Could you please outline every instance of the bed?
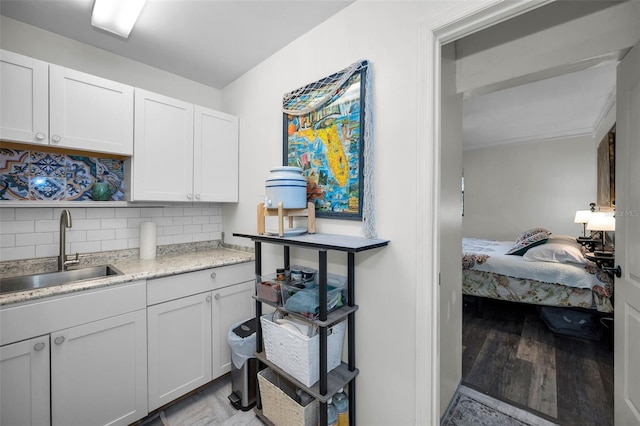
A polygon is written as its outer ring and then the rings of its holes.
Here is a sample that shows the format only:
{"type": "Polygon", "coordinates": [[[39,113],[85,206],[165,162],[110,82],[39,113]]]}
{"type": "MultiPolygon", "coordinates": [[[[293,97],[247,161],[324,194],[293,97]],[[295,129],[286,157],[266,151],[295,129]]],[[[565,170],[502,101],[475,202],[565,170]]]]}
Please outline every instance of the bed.
{"type": "Polygon", "coordinates": [[[463,294],[523,303],[551,306],[584,308],[606,313],[613,312],[613,281],[610,276],[584,257],[584,250],[573,237],[553,235],[546,230],[547,235],[535,235],[536,228],[520,235],[516,241],[497,241],[472,238],[463,238],[462,268],[463,294]]]}

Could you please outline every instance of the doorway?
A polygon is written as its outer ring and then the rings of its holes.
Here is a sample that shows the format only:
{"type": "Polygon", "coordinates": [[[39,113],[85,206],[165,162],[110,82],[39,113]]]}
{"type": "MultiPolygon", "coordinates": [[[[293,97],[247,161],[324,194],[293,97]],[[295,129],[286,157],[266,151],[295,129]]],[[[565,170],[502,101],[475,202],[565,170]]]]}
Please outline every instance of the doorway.
{"type": "MultiPolygon", "coordinates": [[[[464,5],[451,12],[449,16],[424,24],[421,28],[425,53],[420,59],[421,75],[436,75],[435,87],[430,86],[426,77],[420,95],[419,114],[424,113],[425,120],[420,125],[420,133],[425,142],[424,162],[419,164],[418,177],[424,178],[427,197],[436,200],[441,200],[440,185],[440,178],[443,165],[440,161],[441,150],[440,141],[441,134],[440,123],[440,75],[437,71],[440,65],[440,54],[442,46],[481,29],[506,20],[539,7],[550,2],[521,5],[508,2],[491,3],[464,5]]],[[[437,201],[434,207],[424,206],[425,216],[436,226],[432,234],[426,229],[419,238],[424,237],[423,241],[435,241],[432,254],[429,247],[424,248],[424,252],[431,255],[418,272],[425,272],[425,276],[430,276],[432,282],[442,282],[434,290],[426,289],[419,299],[417,322],[429,331],[425,336],[418,338],[417,369],[419,373],[417,395],[419,401],[422,395],[430,404],[429,419],[422,417],[419,407],[417,413],[418,422],[436,424],[439,420],[439,414],[446,405],[451,395],[443,392],[442,385],[451,378],[440,377],[439,365],[445,354],[429,355],[429,346],[439,348],[441,335],[452,336],[443,315],[450,315],[450,311],[444,312],[443,306],[455,306],[461,299],[460,292],[444,290],[446,283],[440,281],[440,272],[441,258],[452,255],[459,256],[456,248],[438,246],[442,236],[439,227],[441,213],[437,201]],[[421,362],[426,362],[431,368],[425,369],[421,362]],[[441,296],[449,297],[444,304],[441,296]],[[425,308],[424,312],[419,311],[421,307],[425,308]]],[[[460,354],[446,353],[446,358],[461,358],[460,354]]]]}

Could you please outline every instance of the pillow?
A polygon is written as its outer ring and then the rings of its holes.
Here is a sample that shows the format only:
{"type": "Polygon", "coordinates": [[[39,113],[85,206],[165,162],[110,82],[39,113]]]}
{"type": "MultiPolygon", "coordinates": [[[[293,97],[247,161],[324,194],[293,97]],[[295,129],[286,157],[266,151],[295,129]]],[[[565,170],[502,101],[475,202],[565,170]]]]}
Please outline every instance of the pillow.
{"type": "Polygon", "coordinates": [[[523,256],[523,259],[527,261],[537,261],[559,263],[586,264],[587,260],[584,256],[584,249],[580,244],[556,238],[553,236],[548,239],[546,244],[530,248],[523,256]]]}
{"type": "Polygon", "coordinates": [[[540,232],[516,243],[517,244],[505,253],[507,255],[518,255],[522,256],[530,249],[536,246],[543,244],[547,241],[549,237],[548,231],[546,232],[540,232]]]}
{"type": "Polygon", "coordinates": [[[516,243],[518,243],[527,239],[537,234],[541,233],[545,233],[550,236],[551,232],[545,228],[539,227],[538,228],[534,228],[530,229],[519,235],[517,239],[516,238],[516,243]]]}

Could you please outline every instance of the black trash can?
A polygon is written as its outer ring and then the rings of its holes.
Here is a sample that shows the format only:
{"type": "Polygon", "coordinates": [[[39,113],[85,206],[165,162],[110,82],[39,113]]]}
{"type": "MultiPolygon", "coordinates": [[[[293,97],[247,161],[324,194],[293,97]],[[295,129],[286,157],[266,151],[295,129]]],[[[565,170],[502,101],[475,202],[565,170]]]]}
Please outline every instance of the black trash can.
{"type": "Polygon", "coordinates": [[[232,405],[237,409],[244,411],[250,410],[256,403],[257,369],[258,361],[254,356],[256,345],[256,329],[257,323],[256,318],[252,318],[240,323],[233,324],[230,329],[227,340],[230,347],[232,360],[231,367],[232,392],[228,397],[232,405]]]}

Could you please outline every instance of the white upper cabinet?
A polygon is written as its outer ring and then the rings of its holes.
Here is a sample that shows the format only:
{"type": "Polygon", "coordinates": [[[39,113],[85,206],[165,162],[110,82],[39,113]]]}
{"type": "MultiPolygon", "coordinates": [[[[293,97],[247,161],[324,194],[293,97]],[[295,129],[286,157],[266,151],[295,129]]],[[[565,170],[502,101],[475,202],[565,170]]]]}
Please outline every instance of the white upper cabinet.
{"type": "Polygon", "coordinates": [[[231,202],[238,202],[238,121],[237,117],[202,107],[196,106],[195,111],[194,146],[193,172],[194,194],[197,201],[231,202]]]}
{"type": "Polygon", "coordinates": [[[193,201],[192,185],[193,165],[193,108],[192,104],[140,89],[135,89],[135,147],[132,165],[132,200],[169,201],[193,201]]]}
{"type": "Polygon", "coordinates": [[[133,87],[98,77],[54,65],[49,65],[50,91],[50,145],[83,150],[128,155],[133,155],[133,87]]]}
{"type": "Polygon", "coordinates": [[[0,139],[4,140],[48,145],[49,138],[48,99],[48,63],[0,49],[0,139]]]}
{"type": "Polygon", "coordinates": [[[9,141],[131,156],[133,152],[133,87],[2,50],[0,54],[0,97],[1,101],[0,120],[0,139],[9,141]]]}
{"type": "Polygon", "coordinates": [[[132,168],[132,201],[175,201],[238,202],[238,119],[233,116],[140,89],[135,89],[135,147],[132,168]]]}

